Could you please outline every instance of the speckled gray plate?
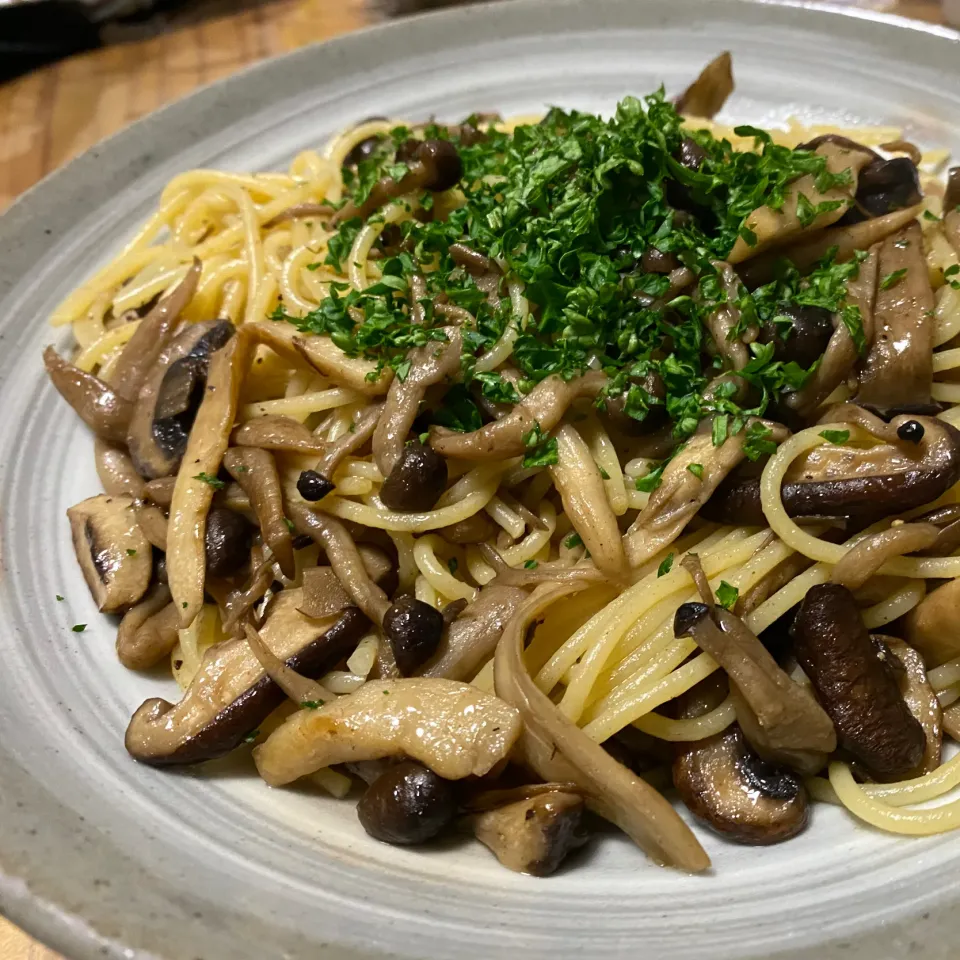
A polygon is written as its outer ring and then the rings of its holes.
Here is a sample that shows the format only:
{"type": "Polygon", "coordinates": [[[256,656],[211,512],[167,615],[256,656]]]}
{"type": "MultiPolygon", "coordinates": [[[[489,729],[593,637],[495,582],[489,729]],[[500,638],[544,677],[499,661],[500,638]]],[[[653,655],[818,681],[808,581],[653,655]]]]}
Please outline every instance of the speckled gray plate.
{"type": "Polygon", "coordinates": [[[44,322],[56,302],[104,261],[148,214],[166,180],[188,167],[276,168],[348,122],[373,114],[456,119],[476,109],[527,112],[551,103],[604,110],[626,93],[645,93],[663,81],[676,91],[718,50],[734,51],[738,88],[728,114],[762,124],[795,113],[810,119],[902,123],[911,138],[960,150],[960,44],[950,32],[865,16],[720,0],[517,2],[475,7],[375,29],[277,59],[200,92],[126,130],[45,181],[0,218],[0,493],[2,500],[0,615],[0,906],[14,921],[74,958],[355,958],[391,955],[413,958],[575,957],[726,958],[752,956],[880,958],[957,956],[960,836],[901,841],[855,825],[841,810],[817,808],[810,830],[793,842],[771,849],[748,849],[704,838],[715,865],[711,875],[694,878],[654,867],[621,837],[606,836],[568,869],[546,882],[511,874],[475,843],[420,853],[378,845],[361,832],[351,805],[303,791],[271,791],[237,762],[178,774],[137,766],[123,752],[122,734],[131,711],[147,696],[172,692],[172,681],[135,675],[118,666],[113,651],[113,626],[96,613],[72,558],[64,509],[97,489],[90,438],[43,379],[39,350],[54,337],[44,322]]]}

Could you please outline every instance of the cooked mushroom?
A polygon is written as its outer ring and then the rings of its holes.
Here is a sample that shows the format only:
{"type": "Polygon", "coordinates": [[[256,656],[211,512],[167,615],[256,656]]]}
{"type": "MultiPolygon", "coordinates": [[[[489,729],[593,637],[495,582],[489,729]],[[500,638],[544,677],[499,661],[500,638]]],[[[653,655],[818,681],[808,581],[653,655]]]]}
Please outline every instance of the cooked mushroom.
{"type": "Polygon", "coordinates": [[[448,477],[447,461],[430,447],[415,439],[405,444],[380,489],[380,498],[384,505],[392,510],[410,512],[424,512],[432,509],[446,488],[448,477]]]}
{"type": "Polygon", "coordinates": [[[646,436],[664,427],[669,420],[664,404],[667,389],[662,379],[658,374],[652,373],[644,377],[629,380],[624,393],[610,397],[605,397],[600,415],[613,428],[628,437],[646,436]],[[626,413],[627,405],[631,400],[646,413],[641,420],[626,413]]]}
{"type": "Polygon", "coordinates": [[[483,776],[505,759],[520,733],[521,723],[518,712],[503,701],[466,684],[438,679],[413,678],[374,681],[318,710],[300,710],[289,718],[253,752],[260,775],[272,786],[283,785],[330,764],[375,759],[404,754],[426,766],[445,779],[456,780],[468,776],[483,776]]]}
{"type": "Polygon", "coordinates": [[[960,632],[957,628],[957,614],[960,609],[960,579],[945,582],[926,595],[920,603],[907,614],[904,623],[905,637],[910,646],[920,653],[929,668],[935,667],[960,656],[960,632]]]}
{"type": "Polygon", "coordinates": [[[544,436],[555,428],[574,399],[584,396],[595,396],[606,382],[606,375],[597,370],[567,381],[556,375],[549,376],[536,385],[507,415],[472,432],[460,433],[440,427],[431,427],[429,444],[443,457],[457,457],[470,460],[503,459],[524,454],[527,450],[525,440],[537,428],[544,436]]]}
{"type": "MultiPolygon", "coordinates": [[[[868,448],[831,444],[821,445],[793,462],[781,489],[781,499],[788,514],[793,517],[847,517],[866,524],[881,517],[904,512],[934,501],[960,480],[960,432],[941,419],[902,415],[891,421],[891,433],[896,435],[897,443],[885,442],[868,448]],[[923,433],[913,428],[905,429],[908,423],[918,423],[923,433]],[[904,441],[899,435],[900,431],[913,438],[904,441]]],[[[702,515],[711,520],[749,525],[765,523],[759,497],[759,476],[734,475],[716,491],[702,515]]]]}
{"type": "Polygon", "coordinates": [[[143,494],[144,484],[126,451],[97,437],[94,443],[94,450],[97,473],[105,492],[110,495],[126,495],[136,499],[143,494]]]}
{"type": "MultiPolygon", "coordinates": [[[[233,638],[206,650],[198,672],[180,701],[176,706],[161,699],[147,700],[133,715],[124,740],[128,751],[134,758],[153,765],[190,764],[220,757],[234,749],[284,700],[284,693],[267,675],[244,638],[233,638]]],[[[353,650],[370,624],[357,608],[347,609],[334,622],[312,620],[299,613],[300,591],[291,588],[280,593],[270,602],[260,634],[265,644],[291,668],[308,677],[322,676],[353,650]]]]}
{"type": "MultiPolygon", "coordinates": [[[[259,523],[263,538],[276,559],[284,575],[291,580],[295,575],[295,565],[293,553],[291,530],[284,515],[281,484],[274,458],[265,450],[259,449],[232,447],[224,454],[223,465],[248,496],[259,523]]],[[[207,533],[209,538],[209,520],[207,533]]]]}
{"type": "Polygon", "coordinates": [[[834,567],[831,573],[831,581],[845,586],[851,590],[857,590],[869,581],[889,559],[910,554],[930,547],[939,540],[940,529],[931,523],[902,523],[865,537],[849,549],[834,567]]]}
{"type": "Polygon", "coordinates": [[[140,321],[136,330],[121,352],[111,376],[111,384],[121,396],[134,403],[137,399],[143,382],[175,330],[181,313],[194,297],[201,274],[201,261],[195,257],[193,262],[183,279],[175,288],[158,301],[140,321]]]}
{"type": "Polygon", "coordinates": [[[137,603],[147,591],[152,570],[152,549],[137,523],[133,499],[127,496],[111,496],[102,494],[83,501],[67,511],[76,555],[92,595],[101,612],[115,612],[137,603]]]}
{"type": "Polygon", "coordinates": [[[878,271],[881,281],[876,295],[873,344],[863,363],[857,400],[859,404],[881,411],[930,413],[932,374],[934,298],[923,248],[923,233],[919,223],[915,222],[884,241],[880,249],[878,271]]]}
{"type": "Polygon", "coordinates": [[[210,577],[222,577],[229,576],[242,568],[248,559],[253,531],[248,521],[237,512],[221,507],[212,507],[207,515],[204,537],[206,572],[210,577]]]}
{"type": "Polygon", "coordinates": [[[960,207],[960,166],[954,166],[948,170],[947,183],[943,200],[943,209],[945,213],[953,212],[960,207]]]}
{"type": "MultiPolygon", "coordinates": [[[[392,371],[389,367],[379,372],[375,362],[356,357],[348,357],[327,335],[296,335],[296,328],[291,328],[291,344],[307,362],[322,374],[342,383],[367,396],[378,396],[386,393],[392,380],[392,371]]],[[[285,324],[274,324],[280,328],[285,324]]]]}
{"type": "Polygon", "coordinates": [[[178,640],[179,620],[176,609],[171,600],[169,589],[163,583],[157,583],[144,599],[125,613],[118,629],[116,647],[119,660],[127,669],[144,670],[154,666],[172,651],[178,640]]]}
{"type": "Polygon", "coordinates": [[[458,522],[447,527],[441,528],[438,532],[448,541],[455,544],[477,544],[489,539],[495,528],[493,522],[485,512],[481,511],[464,520],[458,522]]]}
{"type": "MultiPolygon", "coordinates": [[[[750,357],[746,346],[739,337],[732,336],[740,323],[740,311],[736,304],[741,295],[742,283],[731,265],[722,261],[715,261],[711,265],[716,272],[715,277],[719,281],[722,300],[706,315],[705,324],[712,340],[712,349],[728,362],[729,367],[735,371],[741,370],[748,362],[750,357]]],[[[694,301],[701,305],[712,302],[705,297],[699,285],[694,294],[694,301]]]]}
{"type": "Polygon", "coordinates": [[[734,89],[731,54],[725,50],[704,68],[696,79],[676,101],[675,105],[678,112],[686,116],[711,119],[719,112],[734,89]]]}
{"type": "Polygon", "coordinates": [[[433,838],[452,822],[457,810],[456,796],[452,784],[421,764],[407,759],[388,766],[368,787],[357,806],[358,817],[366,832],[380,841],[396,845],[412,845],[421,844],[433,838]]]}
{"type": "Polygon", "coordinates": [[[426,603],[411,596],[404,596],[397,599],[385,612],[382,623],[383,631],[391,645],[396,663],[402,675],[407,676],[416,672],[419,667],[433,656],[439,645],[444,631],[444,619],[440,611],[426,603]]]}
{"type": "Polygon", "coordinates": [[[792,629],[795,656],[816,690],[818,697],[835,725],[840,744],[877,776],[895,778],[908,775],[921,761],[925,746],[924,730],[905,704],[895,676],[879,657],[863,622],[853,594],[845,587],[835,584],[822,584],[811,589],[802,602],[792,629]]]}
{"type": "Polygon", "coordinates": [[[789,318],[790,326],[785,329],[770,321],[761,327],[756,341],[763,344],[772,343],[774,347],[774,359],[783,362],[795,362],[805,369],[809,368],[824,354],[834,332],[834,325],[830,314],[825,308],[806,306],[786,305],[777,309],[778,316],[789,318]]]}
{"type": "Polygon", "coordinates": [[[442,677],[454,680],[466,680],[474,676],[484,662],[494,653],[497,643],[507,624],[527,598],[526,592],[515,587],[489,585],[481,589],[477,598],[462,611],[454,622],[449,625],[433,657],[420,670],[421,675],[429,677],[442,677]]]}
{"type": "Polygon", "coordinates": [[[586,842],[588,836],[583,826],[584,801],[579,794],[556,789],[550,792],[540,793],[529,798],[475,814],[470,819],[475,836],[496,855],[501,864],[514,871],[540,877],[548,876],[555,872],[570,851],[586,842]]]}
{"type": "Polygon", "coordinates": [[[135,407],[99,378],[76,367],[60,358],[53,347],[49,345],[43,353],[44,364],[52,384],[95,434],[110,443],[123,444],[126,439],[128,425],[135,407]]]}
{"type": "Polygon", "coordinates": [[[249,421],[234,430],[231,439],[232,443],[238,446],[319,456],[327,452],[328,444],[317,437],[305,426],[293,418],[277,415],[266,415],[249,421]]]}
{"type": "Polygon", "coordinates": [[[789,764],[806,773],[816,772],[836,747],[836,736],[830,719],[808,691],[790,679],[759,640],[736,616],[720,607],[712,608],[703,603],[684,603],[676,611],[673,631],[677,637],[689,636],[723,668],[729,677],[741,728],[754,749],[765,759],[789,764]]]}
{"type": "Polygon", "coordinates": [[[861,171],[856,196],[856,207],[847,212],[844,223],[858,222],[869,217],[883,216],[897,210],[916,205],[923,200],[916,162],[911,157],[899,157],[887,160],[877,156],[861,171]]]}
{"type": "Polygon", "coordinates": [[[805,174],[789,185],[782,205],[776,210],[766,205],[760,206],[747,216],[743,226],[753,234],[748,244],[741,231],[727,259],[734,265],[774,247],[780,248],[804,234],[818,231],[838,221],[852,204],[858,181],[858,174],[872,159],[872,151],[866,151],[858,146],[825,141],[817,146],[815,152],[826,160],[825,170],[836,176],[848,170],[850,178],[823,191],[817,190],[815,174],[805,174]],[[808,207],[817,211],[812,219],[801,217],[801,196],[808,207]]]}
{"type": "Polygon", "coordinates": [[[566,585],[545,590],[532,597],[511,620],[498,644],[495,660],[495,686],[498,694],[519,708],[523,722],[523,730],[518,750],[525,762],[545,780],[575,783],[582,791],[589,807],[621,828],[655,860],[695,872],[707,869],[711,864],[709,858],[693,834],[669,803],[643,780],[619,763],[564,715],[534,683],[523,662],[523,642],[530,623],[558,597],[576,591],[577,586],[566,585]]]}
{"type": "MultiPolygon", "coordinates": [[[[323,618],[339,612],[351,605],[351,598],[344,589],[332,568],[327,565],[304,569],[302,579],[303,598],[300,611],[307,616],[314,618],[323,618]]],[[[375,548],[362,544],[358,549],[364,568],[372,580],[382,586],[393,576],[393,564],[387,556],[375,548]]]]}
{"type": "Polygon", "coordinates": [[[925,747],[923,756],[917,768],[904,779],[922,776],[935,770],[941,764],[942,738],[942,710],[939,700],[928,679],[925,664],[919,653],[899,638],[874,634],[873,638],[875,645],[879,643],[901,663],[903,670],[899,680],[900,689],[910,714],[922,725],[925,737],[925,747]]]}
{"type": "Polygon", "coordinates": [[[126,435],[126,441],[135,465],[142,476],[148,479],[168,476],[175,473],[186,446],[187,438],[203,394],[210,353],[226,342],[235,330],[228,321],[210,321],[189,326],[163,351],[143,382],[126,435]]]}

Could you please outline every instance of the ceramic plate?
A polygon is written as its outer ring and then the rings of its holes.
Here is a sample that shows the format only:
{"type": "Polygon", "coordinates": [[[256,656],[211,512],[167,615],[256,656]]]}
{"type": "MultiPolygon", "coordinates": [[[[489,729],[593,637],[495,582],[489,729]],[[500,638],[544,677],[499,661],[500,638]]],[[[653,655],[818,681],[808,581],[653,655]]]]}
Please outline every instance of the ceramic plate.
{"type": "Polygon", "coordinates": [[[468,843],[422,853],[380,845],[362,833],[353,806],[309,792],[269,790],[241,763],[171,774],[137,765],[126,756],[121,739],[130,713],[147,696],[175,693],[172,680],[128,673],[115,659],[113,626],[97,614],[73,559],[64,510],[97,490],[90,437],[43,377],[39,351],[54,338],[45,321],[57,301],[110,257],[151,210],[166,180],[197,165],[239,170],[283,168],[297,151],[368,115],[456,119],[478,109],[522,114],[553,104],[604,111],[627,93],[646,93],[662,82],[676,92],[719,50],[733,50],[738,84],[728,116],[762,125],[796,114],[809,120],[898,124],[918,143],[946,145],[960,156],[960,41],[949,31],[860,15],[722,0],[513,2],[399,22],[295,53],[208,88],[127,129],[45,181],[0,218],[0,496],[3,502],[0,595],[0,908],[29,931],[73,957],[270,958],[578,958],[888,957],[912,955],[947,958],[960,938],[960,835],[902,841],[858,825],[839,809],[817,807],[810,830],[782,847],[752,850],[702,836],[715,868],[696,878],[653,866],[621,836],[603,836],[562,873],[546,881],[508,873],[480,844],[468,843]]]}

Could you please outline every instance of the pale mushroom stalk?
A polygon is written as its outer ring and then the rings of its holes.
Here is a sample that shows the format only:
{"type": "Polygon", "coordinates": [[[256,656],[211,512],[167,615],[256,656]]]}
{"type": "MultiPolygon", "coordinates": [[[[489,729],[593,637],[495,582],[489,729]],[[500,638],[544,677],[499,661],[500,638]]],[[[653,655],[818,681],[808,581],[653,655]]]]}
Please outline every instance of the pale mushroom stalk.
{"type": "Polygon", "coordinates": [[[299,674],[271,652],[264,644],[255,628],[246,622],[244,629],[248,645],[268,676],[283,690],[287,697],[299,706],[309,705],[313,708],[336,699],[336,695],[317,681],[311,680],[299,674]]]}

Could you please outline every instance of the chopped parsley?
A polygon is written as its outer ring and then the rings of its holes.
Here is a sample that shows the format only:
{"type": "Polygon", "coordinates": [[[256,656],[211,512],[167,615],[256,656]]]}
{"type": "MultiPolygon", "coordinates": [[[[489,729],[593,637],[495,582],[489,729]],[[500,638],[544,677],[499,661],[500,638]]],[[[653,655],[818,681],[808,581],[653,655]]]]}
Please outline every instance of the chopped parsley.
{"type": "Polygon", "coordinates": [[[739,592],[737,588],[725,581],[722,580],[716,591],[716,597],[718,604],[728,610],[732,609],[738,600],[739,592]]]}
{"type": "Polygon", "coordinates": [[[62,595],[56,594],[55,597],[58,602],[62,602],[65,598],[62,595]]]}
{"type": "Polygon", "coordinates": [[[822,430],[819,435],[832,444],[843,444],[850,438],[850,430],[822,430]]]}
{"type": "Polygon", "coordinates": [[[843,204],[842,200],[825,201],[815,205],[801,192],[798,197],[797,208],[797,217],[802,227],[806,228],[812,225],[817,218],[823,214],[839,209],[843,204]]]}
{"type": "Polygon", "coordinates": [[[455,574],[458,568],[458,563],[457,558],[451,557],[447,563],[448,568],[451,574],[455,574]]]}
{"type": "Polygon", "coordinates": [[[553,465],[558,463],[558,444],[556,439],[544,434],[540,426],[539,422],[535,421],[533,427],[523,438],[524,445],[530,452],[526,454],[522,462],[524,468],[540,467],[553,465]]]}
{"type": "Polygon", "coordinates": [[[702,480],[704,473],[703,465],[698,463],[692,463],[687,465],[686,470],[698,479],[702,480]]]}
{"type": "Polygon", "coordinates": [[[535,559],[531,559],[526,561],[523,565],[525,569],[535,569],[538,567],[538,563],[535,559]]]}
{"type": "Polygon", "coordinates": [[[78,633],[84,632],[86,628],[87,624],[75,624],[71,628],[73,632],[78,633]]]}
{"type": "Polygon", "coordinates": [[[665,576],[672,568],[674,561],[674,553],[670,552],[659,565],[657,571],[657,577],[659,578],[665,576]]]}
{"type": "Polygon", "coordinates": [[[743,450],[746,457],[752,461],[755,461],[766,455],[775,453],[777,444],[771,439],[772,430],[761,422],[754,422],[747,428],[743,450]]]}
{"type": "Polygon", "coordinates": [[[260,735],[261,731],[258,729],[256,729],[244,736],[243,741],[245,743],[251,743],[255,742],[260,735]]]}
{"type": "Polygon", "coordinates": [[[325,701],[323,700],[308,700],[306,701],[302,701],[300,705],[302,708],[314,710],[319,708],[324,705],[325,701]]]}
{"type": "Polygon", "coordinates": [[[283,521],[289,532],[294,533],[295,531],[295,526],[293,522],[287,517],[283,517],[283,521]]]}
{"type": "Polygon", "coordinates": [[[203,471],[192,478],[207,484],[214,489],[217,490],[223,489],[226,485],[224,481],[215,476],[211,476],[203,471]]]}
{"type": "Polygon", "coordinates": [[[651,493],[659,487],[662,480],[662,476],[667,464],[665,461],[645,475],[636,479],[635,486],[638,491],[643,492],[651,493]]]}
{"type": "Polygon", "coordinates": [[[602,479],[608,481],[611,479],[609,474],[602,466],[598,464],[598,469],[602,479]]]}
{"type": "Polygon", "coordinates": [[[133,548],[128,548],[127,547],[126,552],[128,556],[134,556],[137,554],[137,550],[133,548]]]}
{"type": "Polygon", "coordinates": [[[880,282],[880,289],[884,290],[888,290],[900,283],[907,273],[907,268],[901,268],[884,276],[880,282]]]}
{"type": "Polygon", "coordinates": [[[944,271],[944,276],[945,280],[953,290],[960,290],[960,264],[953,264],[944,271]]]}
{"type": "Polygon", "coordinates": [[[578,533],[573,533],[564,540],[564,546],[568,549],[572,549],[583,544],[582,539],[578,533]]]}

